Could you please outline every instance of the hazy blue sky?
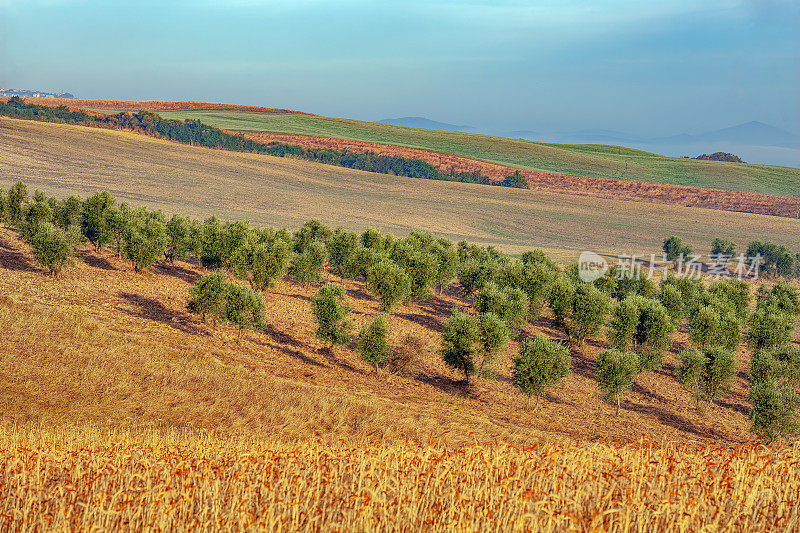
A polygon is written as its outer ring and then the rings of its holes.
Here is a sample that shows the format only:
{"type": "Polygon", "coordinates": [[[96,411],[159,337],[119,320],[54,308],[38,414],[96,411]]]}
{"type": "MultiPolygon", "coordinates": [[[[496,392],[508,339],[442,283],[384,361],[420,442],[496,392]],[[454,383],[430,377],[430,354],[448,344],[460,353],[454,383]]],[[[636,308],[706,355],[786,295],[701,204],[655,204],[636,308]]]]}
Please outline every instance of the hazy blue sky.
{"type": "Polygon", "coordinates": [[[299,109],[322,114],[372,120],[411,115],[484,128],[550,130],[605,128],[645,135],[693,133],[756,119],[800,133],[800,9],[796,0],[588,1],[391,1],[257,0],[169,2],[137,2],[61,0],[0,0],[0,86],[70,91],[81,97],[220,101],[299,109]]]}

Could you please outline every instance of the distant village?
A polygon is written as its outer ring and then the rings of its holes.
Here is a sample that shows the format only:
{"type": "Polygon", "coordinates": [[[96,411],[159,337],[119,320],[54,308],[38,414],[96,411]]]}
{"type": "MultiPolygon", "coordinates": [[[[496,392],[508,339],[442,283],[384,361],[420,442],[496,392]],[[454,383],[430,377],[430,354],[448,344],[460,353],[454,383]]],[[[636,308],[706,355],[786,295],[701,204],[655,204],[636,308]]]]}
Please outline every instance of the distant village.
{"type": "Polygon", "coordinates": [[[30,98],[75,98],[72,94],[67,92],[57,93],[51,93],[33,90],[17,89],[10,89],[0,88],[0,97],[11,97],[16,96],[30,98]]]}

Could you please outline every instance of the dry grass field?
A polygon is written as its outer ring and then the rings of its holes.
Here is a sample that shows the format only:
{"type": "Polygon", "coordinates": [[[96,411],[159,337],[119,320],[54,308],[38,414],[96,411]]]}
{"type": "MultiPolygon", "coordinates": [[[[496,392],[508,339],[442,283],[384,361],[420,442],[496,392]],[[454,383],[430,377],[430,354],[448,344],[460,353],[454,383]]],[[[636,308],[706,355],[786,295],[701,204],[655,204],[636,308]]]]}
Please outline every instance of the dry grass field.
{"type": "Polygon", "coordinates": [[[85,196],[105,188],[124,201],[202,217],[213,214],[228,219],[245,219],[259,225],[298,227],[306,220],[314,217],[331,225],[361,230],[370,225],[402,235],[417,227],[454,239],[497,245],[510,253],[539,246],[567,260],[586,248],[611,253],[657,253],[665,236],[676,234],[687,240],[699,251],[706,251],[714,237],[730,238],[743,246],[752,239],[768,239],[800,250],[800,220],[733,212],[528,190],[412,179],[357,171],[295,160],[190,147],[127,132],[0,118],[0,187],[6,188],[20,179],[53,195],[64,196],[75,193],[85,196]]]}
{"type": "MultiPolygon", "coordinates": [[[[593,364],[602,344],[593,342],[574,355],[574,373],[535,410],[510,385],[511,357],[518,345],[514,341],[496,362],[496,379],[476,377],[467,389],[436,352],[442,324],[451,306],[471,307],[454,288],[423,303],[400,307],[390,319],[390,343],[400,350],[410,334],[421,348],[401,374],[375,374],[350,345],[329,350],[315,336],[309,298],[316,289],[283,281],[266,295],[268,329],[247,332],[238,345],[234,327],[205,324],[184,310],[189,286],[203,272],[192,264],[161,265],[140,273],[109,251],[80,250],[74,267],[53,279],[33,264],[28,248],[10,229],[0,229],[0,413],[0,529],[19,531],[60,530],[311,530],[620,531],[783,531],[797,529],[800,468],[797,447],[775,451],[756,444],[748,429],[745,373],[750,355],[743,349],[738,355],[738,374],[732,393],[701,416],[675,378],[675,355],[687,341],[681,331],[662,371],[643,374],[624,402],[621,418],[602,400],[593,378],[593,364]]],[[[363,324],[378,312],[378,304],[358,281],[345,282],[355,324],[363,324]]],[[[524,335],[560,336],[546,317],[525,327],[524,335]]]]}

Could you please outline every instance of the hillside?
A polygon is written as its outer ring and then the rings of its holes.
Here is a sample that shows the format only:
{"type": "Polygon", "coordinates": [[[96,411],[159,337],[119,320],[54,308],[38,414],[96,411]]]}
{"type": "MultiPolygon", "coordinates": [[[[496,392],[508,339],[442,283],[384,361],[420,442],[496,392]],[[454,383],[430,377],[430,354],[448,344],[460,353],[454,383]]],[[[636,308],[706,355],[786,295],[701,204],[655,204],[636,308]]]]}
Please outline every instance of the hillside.
{"type": "Polygon", "coordinates": [[[194,110],[190,111],[166,111],[159,113],[168,118],[193,118],[227,130],[240,131],[288,133],[357,140],[419,148],[474,158],[528,170],[592,177],[642,181],[786,196],[800,196],[800,168],[765,165],[736,164],[691,160],[665,156],[618,146],[546,143],[476,134],[412,128],[385,124],[327,117],[290,114],[268,114],[239,111],[194,110]]]}
{"type": "Polygon", "coordinates": [[[213,214],[229,219],[245,219],[259,225],[298,227],[306,220],[315,217],[334,227],[338,225],[357,230],[371,225],[404,236],[414,227],[452,238],[497,245],[512,254],[538,245],[570,261],[584,248],[613,253],[658,253],[665,235],[680,235],[699,250],[705,251],[716,236],[731,239],[743,246],[751,240],[768,239],[800,250],[799,221],[785,218],[537,191],[414,179],[370,173],[288,159],[207,149],[177,144],[134,133],[0,118],[0,187],[7,188],[19,178],[54,195],[87,194],[104,189],[131,203],[203,217],[213,214]]]}
{"type": "MultiPolygon", "coordinates": [[[[315,324],[309,299],[317,289],[283,281],[265,297],[267,332],[248,331],[237,346],[235,327],[204,324],[184,309],[190,285],[202,272],[192,264],[160,265],[147,272],[135,273],[129,263],[104,250],[99,253],[86,249],[79,253],[76,266],[53,279],[36,267],[26,245],[5,228],[0,231],[0,323],[6,347],[0,365],[6,386],[0,396],[5,418],[27,423],[34,421],[92,422],[133,427],[158,426],[202,428],[224,432],[250,432],[269,427],[273,436],[373,437],[424,442],[432,435],[457,443],[473,436],[482,442],[497,438],[516,445],[552,440],[613,438],[633,441],[644,435],[653,441],[738,443],[750,441],[745,374],[748,358],[743,350],[739,355],[739,374],[732,394],[703,417],[696,412],[691,395],[676,384],[674,373],[675,355],[687,340],[682,333],[662,371],[643,374],[624,404],[625,424],[614,415],[614,407],[604,403],[593,379],[593,365],[601,344],[592,342],[574,356],[575,372],[534,412],[510,383],[510,366],[518,343],[512,342],[496,363],[497,379],[477,378],[469,391],[464,389],[458,374],[445,366],[437,352],[442,325],[452,306],[471,307],[455,288],[421,303],[401,307],[389,318],[390,344],[400,348],[407,333],[417,339],[420,347],[406,371],[396,376],[375,376],[351,346],[329,350],[314,336],[315,324]],[[36,341],[47,337],[46,346],[36,341]]],[[[363,282],[347,280],[347,302],[358,327],[378,312],[378,302],[366,291],[363,282]]],[[[559,339],[561,335],[546,318],[525,327],[524,337],[540,332],[559,339]]]]}

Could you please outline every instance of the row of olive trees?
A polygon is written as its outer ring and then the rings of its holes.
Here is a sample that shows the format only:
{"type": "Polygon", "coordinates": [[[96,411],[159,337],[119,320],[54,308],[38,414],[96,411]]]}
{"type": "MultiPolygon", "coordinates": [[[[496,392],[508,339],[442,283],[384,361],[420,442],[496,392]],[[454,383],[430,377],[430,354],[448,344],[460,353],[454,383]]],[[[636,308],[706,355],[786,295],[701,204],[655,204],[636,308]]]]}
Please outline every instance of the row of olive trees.
{"type": "MultiPolygon", "coordinates": [[[[749,243],[744,255],[751,260],[756,257],[760,258],[758,265],[760,275],[769,277],[800,278],[800,252],[793,253],[787,246],[767,241],[756,240],[749,243]]],[[[678,237],[672,236],[664,240],[663,249],[667,261],[675,261],[681,258],[688,261],[692,256],[693,250],[678,237]]],[[[737,244],[729,239],[715,238],[711,245],[709,258],[714,262],[723,262],[723,258],[736,261],[737,244]]]]}

